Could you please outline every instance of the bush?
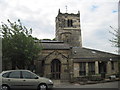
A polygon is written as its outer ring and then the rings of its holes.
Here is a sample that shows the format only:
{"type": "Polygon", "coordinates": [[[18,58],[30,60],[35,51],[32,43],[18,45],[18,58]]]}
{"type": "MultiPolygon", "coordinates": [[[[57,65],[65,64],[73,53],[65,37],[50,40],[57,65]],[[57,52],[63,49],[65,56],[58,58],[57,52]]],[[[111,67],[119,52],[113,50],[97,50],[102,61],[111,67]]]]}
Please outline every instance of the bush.
{"type": "Polygon", "coordinates": [[[92,81],[100,81],[104,79],[100,77],[102,76],[91,76],[93,77],[89,79],[92,81]]]}

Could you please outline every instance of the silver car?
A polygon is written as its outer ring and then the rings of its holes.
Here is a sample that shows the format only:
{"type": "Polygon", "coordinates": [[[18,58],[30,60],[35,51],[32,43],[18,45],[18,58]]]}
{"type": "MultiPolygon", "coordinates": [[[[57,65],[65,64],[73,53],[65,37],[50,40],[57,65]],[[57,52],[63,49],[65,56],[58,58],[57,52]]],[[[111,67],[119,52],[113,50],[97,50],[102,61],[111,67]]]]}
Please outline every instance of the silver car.
{"type": "Polygon", "coordinates": [[[5,90],[16,89],[22,89],[20,90],[25,89],[34,89],[39,90],[44,89],[44,90],[48,88],[52,88],[53,86],[53,82],[49,79],[40,77],[32,72],[28,70],[11,70],[7,71],[3,71],[0,75],[0,78],[2,78],[2,85],[1,90],[5,90]]]}

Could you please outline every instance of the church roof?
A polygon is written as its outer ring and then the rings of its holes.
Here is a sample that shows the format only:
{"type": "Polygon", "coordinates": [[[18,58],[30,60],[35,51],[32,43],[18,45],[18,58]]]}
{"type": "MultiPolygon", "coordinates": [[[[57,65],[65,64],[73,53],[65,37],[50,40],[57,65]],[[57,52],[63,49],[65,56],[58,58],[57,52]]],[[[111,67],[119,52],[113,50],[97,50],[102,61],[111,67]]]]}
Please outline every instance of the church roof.
{"type": "Polygon", "coordinates": [[[118,60],[118,55],[105,52],[92,49],[85,48],[83,47],[84,48],[77,47],[73,47],[72,50],[72,54],[73,52],[72,56],[74,60],[74,62],[88,61],[102,60],[104,61],[109,60],[118,60]]]}
{"type": "Polygon", "coordinates": [[[90,62],[98,60],[104,61],[113,60],[115,61],[118,60],[118,56],[120,56],[115,54],[110,53],[97,50],[93,49],[86,48],[82,47],[72,47],[71,49],[70,45],[60,41],[53,41],[43,40],[42,42],[41,40],[42,47],[43,45],[43,50],[72,50],[71,58],[73,58],[74,62],[82,62],[86,61],[84,62],[89,61],[89,62],[92,61],[90,62]]]}
{"type": "Polygon", "coordinates": [[[69,45],[59,41],[48,41],[44,40],[46,41],[42,41],[41,40],[42,44],[44,50],[48,50],[52,49],[53,50],[57,50],[55,49],[60,50],[60,49],[63,50],[67,49],[65,50],[70,49],[70,46],[69,45]]]}

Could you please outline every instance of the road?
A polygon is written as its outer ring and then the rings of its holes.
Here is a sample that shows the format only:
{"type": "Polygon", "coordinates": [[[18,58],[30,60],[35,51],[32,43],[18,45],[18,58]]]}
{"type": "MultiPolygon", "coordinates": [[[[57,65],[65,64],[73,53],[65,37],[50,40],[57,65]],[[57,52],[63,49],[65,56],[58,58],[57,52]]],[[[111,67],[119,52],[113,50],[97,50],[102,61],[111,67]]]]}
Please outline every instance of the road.
{"type": "MultiPolygon", "coordinates": [[[[55,83],[54,88],[118,88],[118,81],[114,82],[109,82],[105,83],[91,84],[84,85],[76,84],[68,84],[70,83],[62,84],[64,83],[60,84],[56,84],[55,83]]],[[[120,83],[120,82],[119,81],[119,83],[120,83]]]]}
{"type": "MultiPolygon", "coordinates": [[[[82,90],[83,89],[83,90],[87,90],[88,88],[89,90],[120,90],[118,89],[118,81],[115,82],[108,82],[108,83],[99,83],[99,84],[87,84],[87,85],[80,85],[80,84],[61,83],[61,84],[56,84],[54,86],[52,89],[48,89],[48,90],[82,90]],[[80,89],[81,88],[81,89],[80,89]]],[[[21,90],[21,89],[17,89],[17,90],[21,90]]],[[[22,89],[22,90],[26,90],[26,89],[22,89]]],[[[31,90],[30,88],[29,90],[31,90]]],[[[45,90],[44,88],[43,90],[45,90]]],[[[119,82],[120,83],[120,82],[119,82]]],[[[13,90],[13,89],[12,89],[13,90]]],[[[16,89],[15,90],[16,90],[16,89]]]]}

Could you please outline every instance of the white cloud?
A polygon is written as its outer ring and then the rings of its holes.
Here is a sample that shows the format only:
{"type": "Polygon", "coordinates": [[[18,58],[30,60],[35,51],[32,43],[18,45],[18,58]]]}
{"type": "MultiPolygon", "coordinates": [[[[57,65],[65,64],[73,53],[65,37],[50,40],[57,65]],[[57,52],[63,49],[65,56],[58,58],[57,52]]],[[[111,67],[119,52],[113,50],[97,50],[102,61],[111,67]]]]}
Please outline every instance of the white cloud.
{"type": "Polygon", "coordinates": [[[112,52],[116,51],[114,49],[116,48],[111,47],[110,41],[108,40],[112,38],[109,32],[110,29],[109,26],[113,26],[113,27],[117,28],[118,24],[117,22],[118,20],[118,12],[116,12],[118,8],[118,1],[120,0],[9,0],[1,0],[0,3],[0,11],[0,22],[5,22],[6,24],[6,20],[9,19],[13,21],[17,21],[17,19],[21,19],[22,23],[28,27],[32,27],[33,29],[33,34],[35,37],[42,38],[49,38],[53,39],[55,36],[55,18],[57,15],[59,7],[61,10],[61,12],[65,13],[66,11],[66,10],[65,6],[67,5],[68,14],[69,13],[77,13],[79,10],[80,12],[81,25],[83,41],[83,46],[84,46],[101,50],[112,52]],[[106,44],[106,48],[105,46],[106,44]]]}

